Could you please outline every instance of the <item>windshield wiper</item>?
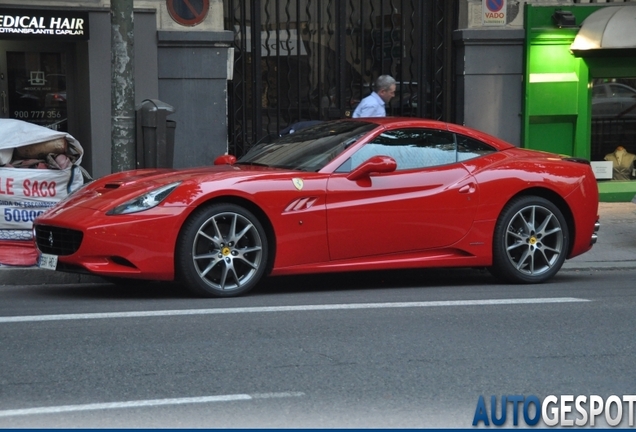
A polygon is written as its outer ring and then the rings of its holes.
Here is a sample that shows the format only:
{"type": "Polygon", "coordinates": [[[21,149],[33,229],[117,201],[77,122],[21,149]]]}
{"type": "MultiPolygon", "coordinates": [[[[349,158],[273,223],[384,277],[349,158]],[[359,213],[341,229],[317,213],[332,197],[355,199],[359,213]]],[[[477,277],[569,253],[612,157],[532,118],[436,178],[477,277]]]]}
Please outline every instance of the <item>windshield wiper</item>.
{"type": "Polygon", "coordinates": [[[254,162],[238,162],[238,161],[234,164],[237,165],[245,165],[256,166],[271,167],[270,165],[262,163],[254,162]]]}
{"type": "Polygon", "coordinates": [[[356,136],[348,139],[342,143],[343,147],[343,150],[345,150],[350,146],[356,142],[363,134],[356,136]]]}

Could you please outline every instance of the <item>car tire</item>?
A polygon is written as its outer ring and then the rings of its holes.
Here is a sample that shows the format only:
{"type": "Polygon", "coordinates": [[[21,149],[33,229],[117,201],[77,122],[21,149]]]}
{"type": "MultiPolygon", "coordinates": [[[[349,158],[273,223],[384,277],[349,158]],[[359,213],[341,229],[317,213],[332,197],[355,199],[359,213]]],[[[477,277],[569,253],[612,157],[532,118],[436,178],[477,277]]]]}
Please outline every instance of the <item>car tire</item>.
{"type": "Polygon", "coordinates": [[[567,223],[562,213],[556,205],[544,198],[533,196],[524,196],[513,199],[505,206],[495,226],[493,242],[493,266],[489,269],[493,275],[507,282],[528,284],[545,282],[554,276],[560,269],[565,261],[569,246],[569,231],[567,223]]]}
{"type": "Polygon", "coordinates": [[[243,294],[251,290],[264,275],[268,260],[268,239],[261,223],[253,214],[243,207],[232,204],[213,204],[196,211],[185,223],[177,243],[176,269],[179,278],[194,294],[206,297],[231,297],[243,294]]]}

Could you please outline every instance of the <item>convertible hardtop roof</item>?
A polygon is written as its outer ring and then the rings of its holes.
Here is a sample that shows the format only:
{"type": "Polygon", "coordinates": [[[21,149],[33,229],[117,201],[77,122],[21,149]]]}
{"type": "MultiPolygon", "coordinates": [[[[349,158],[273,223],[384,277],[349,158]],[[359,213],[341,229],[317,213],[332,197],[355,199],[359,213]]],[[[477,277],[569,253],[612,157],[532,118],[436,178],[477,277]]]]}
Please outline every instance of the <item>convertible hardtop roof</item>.
{"type": "Polygon", "coordinates": [[[373,123],[380,125],[395,127],[422,127],[440,129],[468,136],[492,145],[501,150],[516,147],[512,144],[499,138],[475,129],[457,124],[422,118],[406,117],[376,117],[372,118],[365,118],[349,119],[352,121],[363,121],[373,123]]]}

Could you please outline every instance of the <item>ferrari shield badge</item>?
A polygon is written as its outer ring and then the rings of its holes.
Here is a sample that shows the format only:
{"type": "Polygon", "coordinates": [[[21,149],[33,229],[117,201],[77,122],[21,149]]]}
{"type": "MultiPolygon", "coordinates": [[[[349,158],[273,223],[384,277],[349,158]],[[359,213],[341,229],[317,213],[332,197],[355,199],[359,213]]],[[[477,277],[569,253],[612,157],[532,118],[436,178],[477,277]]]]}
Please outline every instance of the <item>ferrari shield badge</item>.
{"type": "Polygon", "coordinates": [[[292,181],[293,184],[298,191],[302,190],[304,184],[302,179],[300,178],[293,178],[292,181]]]}

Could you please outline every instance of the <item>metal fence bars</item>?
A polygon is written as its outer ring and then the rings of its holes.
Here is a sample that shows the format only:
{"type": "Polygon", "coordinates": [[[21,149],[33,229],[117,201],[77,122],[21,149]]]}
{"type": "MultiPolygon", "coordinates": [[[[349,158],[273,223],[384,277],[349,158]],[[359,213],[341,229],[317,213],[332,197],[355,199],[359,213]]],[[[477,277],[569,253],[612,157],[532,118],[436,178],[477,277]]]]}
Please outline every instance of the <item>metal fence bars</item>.
{"type": "Polygon", "coordinates": [[[451,33],[456,24],[457,2],[435,0],[224,0],[226,29],[235,32],[234,76],[229,86],[229,131],[230,153],[240,156],[262,137],[277,133],[292,123],[308,120],[325,120],[350,116],[359,101],[371,92],[371,84],[378,75],[391,74],[398,83],[395,97],[387,108],[387,115],[425,117],[451,121],[452,104],[451,33]]]}

